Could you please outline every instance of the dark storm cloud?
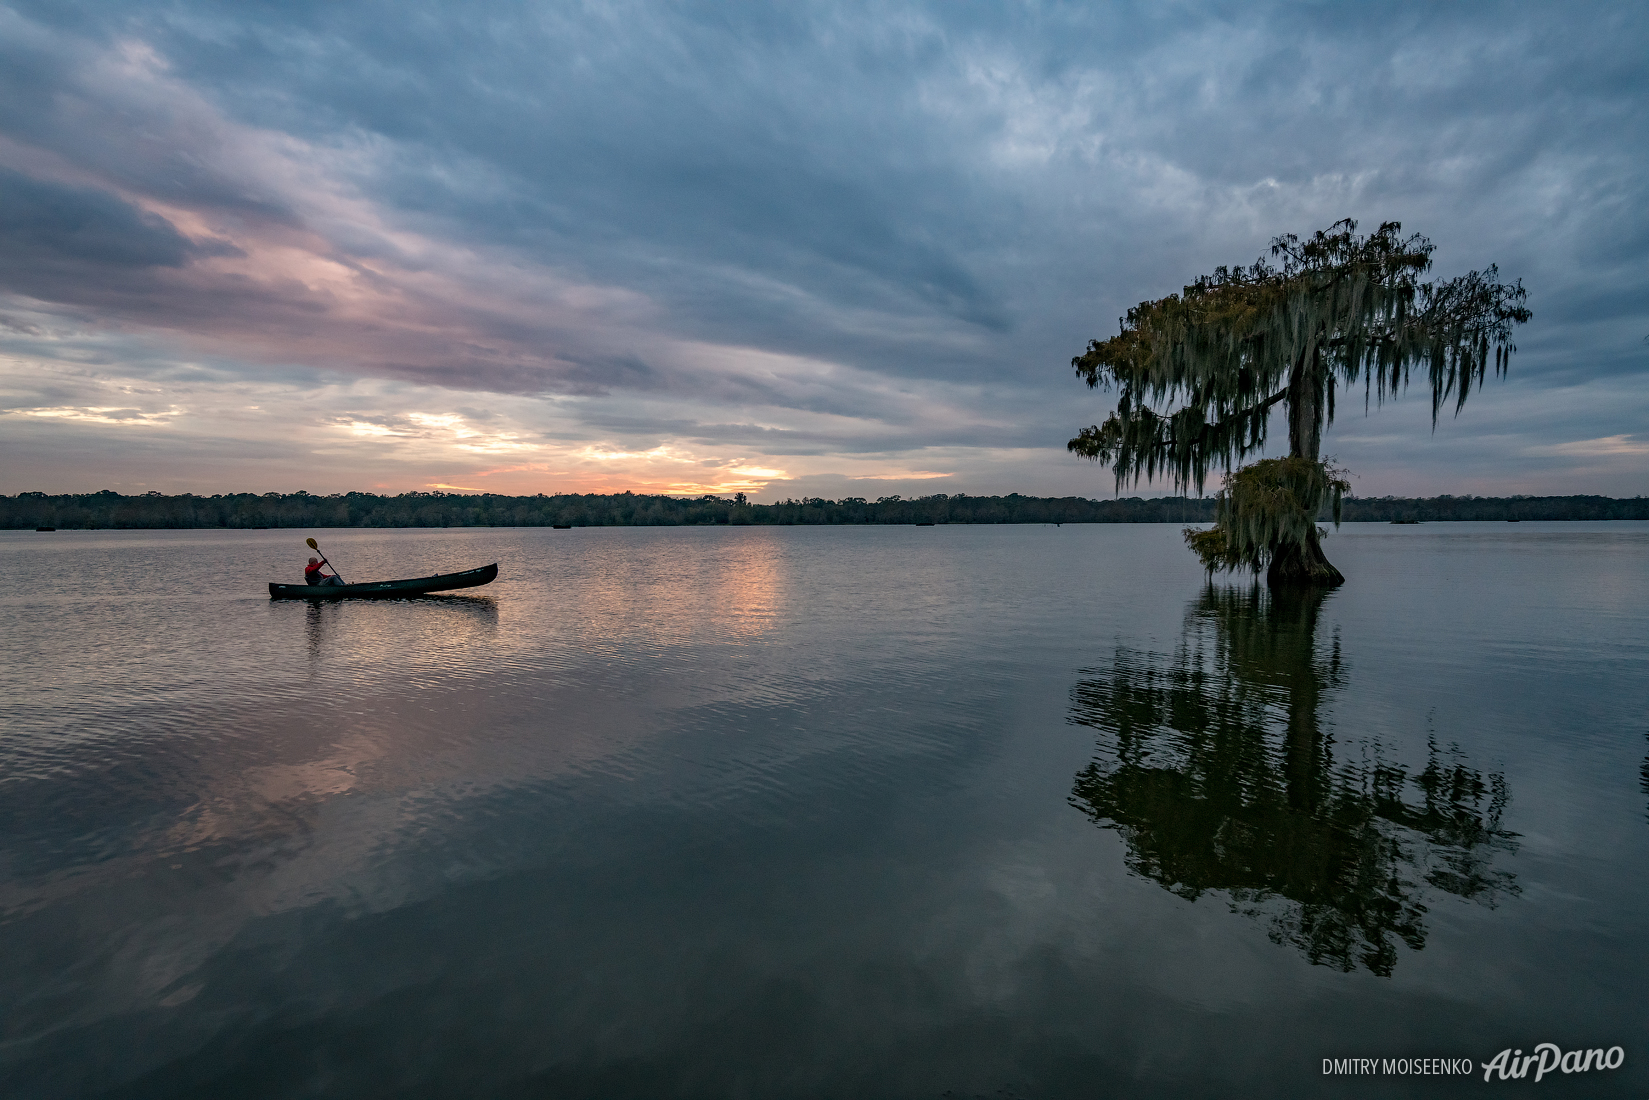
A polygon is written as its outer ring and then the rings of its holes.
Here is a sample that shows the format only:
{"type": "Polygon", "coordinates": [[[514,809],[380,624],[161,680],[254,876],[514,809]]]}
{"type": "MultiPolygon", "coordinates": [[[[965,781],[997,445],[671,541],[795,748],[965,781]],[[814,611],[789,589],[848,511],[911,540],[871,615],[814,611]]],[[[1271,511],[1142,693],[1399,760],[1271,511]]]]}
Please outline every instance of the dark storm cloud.
{"type": "MultiPolygon", "coordinates": [[[[122,319],[261,348],[260,358],[499,393],[675,395],[729,411],[696,419],[635,412],[635,430],[754,445],[737,408],[764,406],[865,421],[864,435],[835,437],[839,452],[960,445],[1060,447],[1075,429],[1104,416],[1106,398],[1080,389],[1065,364],[1133,302],[1172,291],[1216,264],[1251,262],[1278,232],[1306,233],[1350,214],[1369,228],[1388,218],[1434,237],[1439,277],[1495,262],[1530,288],[1536,321],[1520,334],[1513,375],[1534,425],[1542,393],[1588,384],[1627,386],[1648,367],[1649,298],[1644,16],[1624,5],[1437,5],[745,4],[126,4],[28,0],[0,11],[0,161],[97,209],[110,231],[53,236],[47,216],[37,246],[87,275],[79,291],[34,279],[22,293],[99,308],[122,319]],[[836,363],[889,383],[974,385],[967,416],[926,423],[874,385],[800,382],[780,368],[714,372],[682,361],[661,344],[681,340],[836,363]],[[349,311],[310,267],[217,264],[208,230],[259,256],[302,254],[355,280],[349,311]],[[548,278],[633,293],[637,302],[538,308],[548,278]],[[143,292],[97,298],[143,255],[162,266],[143,292]],[[198,213],[199,225],[165,222],[161,209],[198,213]]],[[[1600,398],[1596,414],[1555,399],[1534,441],[1617,436],[1642,409],[1600,398]]],[[[762,425],[759,436],[827,445],[830,428],[762,425]]],[[[1472,410],[1444,431],[1478,433],[1472,410]]]]}
{"type": "Polygon", "coordinates": [[[172,224],[106,192],[37,180],[0,168],[0,289],[72,303],[96,303],[132,290],[143,283],[149,268],[178,268],[198,257],[236,254],[238,250],[222,242],[197,243],[181,235],[172,224]]]}
{"type": "Polygon", "coordinates": [[[9,267],[24,268],[37,264],[62,260],[115,268],[182,265],[193,251],[192,244],[163,219],[146,213],[108,193],[42,182],[0,168],[0,254],[9,267]]]}

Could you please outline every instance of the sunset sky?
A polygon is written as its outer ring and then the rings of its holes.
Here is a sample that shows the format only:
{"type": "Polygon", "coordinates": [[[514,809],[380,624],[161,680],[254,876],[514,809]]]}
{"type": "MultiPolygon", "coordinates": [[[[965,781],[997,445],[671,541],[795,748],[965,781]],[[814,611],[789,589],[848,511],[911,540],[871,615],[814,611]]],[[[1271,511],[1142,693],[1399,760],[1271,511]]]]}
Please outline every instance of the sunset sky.
{"type": "Polygon", "coordinates": [[[948,493],[1110,496],[1111,474],[1065,452],[1066,439],[1107,414],[1111,397],[1082,387],[1068,361],[1135,302],[1172,292],[1215,265],[1252,262],[1278,233],[1395,219],[1435,240],[1437,278],[1492,264],[1527,287],[1534,320],[1520,330],[1511,372],[1433,428],[1423,387],[1365,416],[1361,392],[1344,397],[1323,449],[1352,470],[1357,494],[1649,493],[1649,11],[1628,4],[786,3],[90,2],[0,3],[0,491],[409,491],[749,493],[753,498],[948,493]]]}

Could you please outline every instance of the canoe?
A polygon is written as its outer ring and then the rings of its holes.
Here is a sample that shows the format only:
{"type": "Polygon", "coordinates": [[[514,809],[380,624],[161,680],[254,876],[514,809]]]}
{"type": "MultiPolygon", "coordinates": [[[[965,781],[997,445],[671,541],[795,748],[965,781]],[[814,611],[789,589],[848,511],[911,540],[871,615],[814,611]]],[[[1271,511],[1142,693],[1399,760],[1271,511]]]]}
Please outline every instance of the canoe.
{"type": "Polygon", "coordinates": [[[499,566],[495,563],[487,566],[453,574],[438,574],[423,578],[341,585],[268,584],[271,599],[335,599],[349,597],[382,598],[405,597],[479,586],[491,583],[497,576],[499,566]]]}

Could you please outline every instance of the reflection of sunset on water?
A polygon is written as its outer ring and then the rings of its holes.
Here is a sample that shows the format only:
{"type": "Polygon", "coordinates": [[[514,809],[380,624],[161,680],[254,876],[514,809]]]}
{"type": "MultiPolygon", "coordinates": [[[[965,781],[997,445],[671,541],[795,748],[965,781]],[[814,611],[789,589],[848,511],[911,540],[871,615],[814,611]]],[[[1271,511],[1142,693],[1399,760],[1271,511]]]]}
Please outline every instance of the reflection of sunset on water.
{"type": "Polygon", "coordinates": [[[194,852],[206,846],[269,833],[283,835],[306,832],[306,811],[321,801],[346,794],[361,786],[364,769],[391,751],[384,739],[356,733],[345,733],[334,743],[313,746],[320,755],[313,759],[255,765],[210,776],[199,774],[201,800],[184,812],[159,845],[161,854],[194,852]]]}
{"type": "MultiPolygon", "coordinates": [[[[749,642],[761,637],[774,626],[787,591],[791,563],[786,557],[782,533],[757,527],[715,533],[718,541],[713,554],[684,556],[671,541],[656,540],[640,545],[628,542],[621,553],[595,553],[583,566],[576,584],[564,593],[566,611],[574,632],[600,648],[642,634],[657,644],[678,644],[689,640],[749,642]]],[[[592,528],[566,533],[573,538],[612,538],[611,533],[592,528]]]]}

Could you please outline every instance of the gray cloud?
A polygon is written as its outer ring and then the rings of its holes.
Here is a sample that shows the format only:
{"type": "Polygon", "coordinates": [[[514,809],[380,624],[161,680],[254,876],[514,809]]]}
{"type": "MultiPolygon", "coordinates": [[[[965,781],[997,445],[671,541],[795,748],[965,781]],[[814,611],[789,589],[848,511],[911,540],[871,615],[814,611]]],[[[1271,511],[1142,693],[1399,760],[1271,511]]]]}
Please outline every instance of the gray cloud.
{"type": "Polygon", "coordinates": [[[107,192],[38,180],[0,168],[0,289],[76,305],[105,305],[150,297],[155,268],[180,268],[198,257],[236,255],[238,250],[222,241],[194,242],[180,234],[169,221],[132,205],[107,192]]]}
{"type": "Polygon", "coordinates": [[[22,270],[46,262],[67,262],[116,268],[163,266],[180,267],[195,249],[171,224],[103,192],[69,187],[38,180],[0,169],[0,252],[9,267],[22,270]]]}

